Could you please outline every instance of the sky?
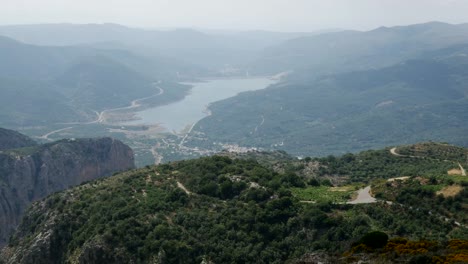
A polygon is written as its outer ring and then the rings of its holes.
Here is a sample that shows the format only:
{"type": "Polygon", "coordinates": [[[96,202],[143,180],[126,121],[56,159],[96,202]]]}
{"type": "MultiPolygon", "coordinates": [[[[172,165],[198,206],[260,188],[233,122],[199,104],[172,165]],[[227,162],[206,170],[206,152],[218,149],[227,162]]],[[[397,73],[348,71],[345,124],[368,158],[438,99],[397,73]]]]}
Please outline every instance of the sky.
{"type": "Polygon", "coordinates": [[[193,28],[216,29],[251,30],[292,31],[312,31],[333,28],[367,30],[382,26],[406,25],[431,21],[439,21],[453,23],[468,23],[468,0],[0,0],[0,25],[51,23],[115,23],[134,27],[151,28],[193,28]]]}

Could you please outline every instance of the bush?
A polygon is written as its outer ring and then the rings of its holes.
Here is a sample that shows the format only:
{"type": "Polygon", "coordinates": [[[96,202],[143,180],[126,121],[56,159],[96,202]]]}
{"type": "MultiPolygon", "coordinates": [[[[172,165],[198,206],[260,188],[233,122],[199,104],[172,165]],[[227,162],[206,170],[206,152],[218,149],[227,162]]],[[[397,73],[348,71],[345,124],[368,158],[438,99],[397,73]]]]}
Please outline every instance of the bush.
{"type": "Polygon", "coordinates": [[[375,249],[379,248],[383,248],[387,243],[389,238],[387,234],[379,231],[374,231],[369,233],[368,233],[361,238],[358,243],[366,245],[368,247],[375,249]]]}

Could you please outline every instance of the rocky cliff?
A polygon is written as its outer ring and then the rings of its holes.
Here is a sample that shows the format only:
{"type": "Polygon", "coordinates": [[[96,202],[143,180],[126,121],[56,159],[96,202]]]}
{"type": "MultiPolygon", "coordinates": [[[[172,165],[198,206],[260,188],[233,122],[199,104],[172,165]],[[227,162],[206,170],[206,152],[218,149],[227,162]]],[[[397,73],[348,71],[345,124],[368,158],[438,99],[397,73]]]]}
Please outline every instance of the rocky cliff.
{"type": "Polygon", "coordinates": [[[134,162],[133,151],[120,141],[109,138],[94,139],[63,140],[48,144],[20,149],[4,150],[0,152],[0,247],[6,243],[11,233],[19,223],[23,213],[30,203],[45,197],[50,194],[84,182],[110,175],[118,171],[134,168],[134,162]]]}

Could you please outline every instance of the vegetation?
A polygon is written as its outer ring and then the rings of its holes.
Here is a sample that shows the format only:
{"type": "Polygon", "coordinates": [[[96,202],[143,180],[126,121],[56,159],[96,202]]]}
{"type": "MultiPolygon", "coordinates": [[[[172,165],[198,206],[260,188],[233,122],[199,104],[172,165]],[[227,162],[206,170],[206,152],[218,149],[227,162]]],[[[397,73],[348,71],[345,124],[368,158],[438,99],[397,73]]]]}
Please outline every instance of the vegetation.
{"type": "Polygon", "coordinates": [[[374,231],[364,235],[357,243],[358,245],[361,244],[365,245],[367,247],[374,249],[382,248],[387,245],[387,243],[389,238],[387,234],[379,231],[374,231]]]}
{"type": "Polygon", "coordinates": [[[426,240],[412,241],[405,238],[397,237],[385,242],[385,244],[377,250],[364,244],[360,244],[354,247],[348,252],[345,255],[348,261],[357,260],[364,255],[368,260],[375,261],[379,261],[379,263],[393,263],[397,262],[414,263],[466,263],[468,260],[468,245],[466,240],[451,240],[441,243],[437,241],[426,240]]]}
{"type": "MultiPolygon", "coordinates": [[[[422,154],[419,158],[395,156],[388,149],[363,151],[357,154],[346,154],[339,157],[331,156],[313,159],[322,165],[318,171],[318,175],[348,175],[354,181],[364,181],[376,178],[392,178],[406,176],[419,176],[434,177],[447,175],[447,171],[454,168],[458,168],[459,155],[466,155],[467,149],[449,145],[445,145],[446,149],[465,154],[459,154],[453,159],[445,155],[439,156],[433,156],[436,154],[426,155],[422,154]]],[[[440,145],[436,143],[413,144],[415,148],[421,145],[426,147],[428,151],[434,149],[432,152],[436,152],[440,145]]],[[[397,147],[398,151],[404,147],[397,147]]]]}
{"type": "Polygon", "coordinates": [[[459,162],[463,164],[468,164],[468,153],[465,148],[453,146],[448,144],[435,143],[431,142],[425,142],[427,143],[416,144],[407,146],[403,146],[398,148],[398,153],[402,155],[431,158],[433,159],[448,160],[455,161],[459,162]]]}
{"type": "Polygon", "coordinates": [[[199,122],[194,131],[206,134],[205,140],[192,139],[189,143],[193,146],[210,142],[224,142],[270,149],[283,149],[297,156],[323,156],[381,148],[385,146],[407,144],[432,140],[443,141],[463,146],[468,146],[466,135],[468,117],[466,109],[468,104],[466,85],[467,75],[465,70],[467,59],[456,55],[465,51],[467,47],[464,46],[448,50],[443,54],[430,54],[425,57],[406,61],[389,67],[370,70],[301,78],[294,75],[287,80],[268,89],[243,94],[211,105],[212,115],[199,122]],[[261,116],[265,121],[260,125],[261,116]],[[454,61],[453,57],[461,58],[454,61]]]}
{"type": "MultiPolygon", "coordinates": [[[[430,180],[437,166],[448,163],[434,159],[412,159],[413,165],[404,157],[387,156],[388,150],[364,152],[356,155],[315,159],[294,160],[274,153],[269,158],[267,153],[258,154],[262,164],[256,161],[254,153],[237,157],[225,155],[170,163],[127,172],[113,177],[88,183],[67,191],[55,194],[32,207],[5,252],[29,252],[39,232],[52,232],[51,247],[64,249],[51,252],[50,261],[81,261],[96,262],[121,260],[125,262],[143,262],[158,261],[166,263],[211,261],[215,263],[280,263],[304,259],[312,252],[327,251],[327,258],[340,259],[346,250],[346,259],[358,258],[365,259],[384,254],[388,260],[433,257],[449,260],[462,258],[466,252],[463,248],[468,232],[465,225],[468,221],[463,209],[468,205],[466,188],[454,196],[446,198],[413,179],[405,181],[387,181],[385,177],[400,176],[416,167],[421,178],[430,180]],[[379,202],[372,204],[354,205],[342,204],[356,188],[351,182],[371,180],[376,197],[393,203],[379,202]],[[396,237],[405,237],[405,248],[395,246],[396,237]],[[431,244],[413,244],[422,239],[429,239],[431,244]],[[349,168],[348,181],[342,174],[349,168]],[[300,200],[313,200],[317,203],[305,203],[300,200]],[[443,250],[446,245],[452,245],[450,250],[443,250]],[[328,186],[337,181],[340,186],[328,186]],[[284,158],[275,161],[274,156],[284,158]]],[[[448,176],[446,180],[437,180],[432,183],[445,186],[450,184],[448,176]]],[[[466,179],[458,183],[466,187],[466,179]]]]}
{"type": "Polygon", "coordinates": [[[318,186],[320,187],[296,188],[291,190],[294,195],[299,199],[303,201],[325,202],[338,203],[342,203],[347,201],[351,199],[351,197],[356,190],[351,186],[340,187],[318,186]]]}

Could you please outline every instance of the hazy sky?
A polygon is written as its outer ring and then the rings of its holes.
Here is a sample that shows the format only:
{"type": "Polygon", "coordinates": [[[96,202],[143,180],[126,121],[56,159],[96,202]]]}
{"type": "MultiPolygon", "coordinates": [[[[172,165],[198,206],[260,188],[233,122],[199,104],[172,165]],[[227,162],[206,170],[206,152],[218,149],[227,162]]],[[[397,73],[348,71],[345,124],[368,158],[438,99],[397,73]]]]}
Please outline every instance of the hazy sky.
{"type": "Polygon", "coordinates": [[[259,29],[283,31],[310,31],[327,28],[369,29],[381,26],[401,25],[431,21],[441,21],[453,23],[459,23],[468,22],[468,0],[0,0],[0,24],[60,23],[64,22],[75,23],[97,23],[112,22],[132,26],[152,28],[179,27],[207,28],[218,29],[259,29]]]}

